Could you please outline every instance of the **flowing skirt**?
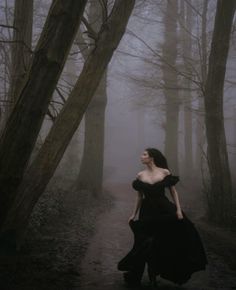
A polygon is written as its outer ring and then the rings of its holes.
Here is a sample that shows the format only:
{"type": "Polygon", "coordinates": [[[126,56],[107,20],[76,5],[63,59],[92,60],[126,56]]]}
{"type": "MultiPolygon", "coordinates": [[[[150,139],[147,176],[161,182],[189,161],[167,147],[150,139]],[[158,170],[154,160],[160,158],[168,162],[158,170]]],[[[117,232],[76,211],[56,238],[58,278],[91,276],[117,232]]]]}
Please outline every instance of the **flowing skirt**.
{"type": "Polygon", "coordinates": [[[136,279],[140,281],[144,266],[146,262],[148,266],[156,275],[158,275],[180,285],[187,282],[193,273],[197,271],[206,269],[207,259],[200,236],[194,225],[183,212],[184,218],[180,220],[176,218],[176,215],[163,215],[160,219],[140,220],[135,221],[131,220],[129,224],[134,235],[134,243],[130,252],[122,259],[118,262],[118,270],[123,271],[128,271],[131,273],[136,273],[136,279]]]}

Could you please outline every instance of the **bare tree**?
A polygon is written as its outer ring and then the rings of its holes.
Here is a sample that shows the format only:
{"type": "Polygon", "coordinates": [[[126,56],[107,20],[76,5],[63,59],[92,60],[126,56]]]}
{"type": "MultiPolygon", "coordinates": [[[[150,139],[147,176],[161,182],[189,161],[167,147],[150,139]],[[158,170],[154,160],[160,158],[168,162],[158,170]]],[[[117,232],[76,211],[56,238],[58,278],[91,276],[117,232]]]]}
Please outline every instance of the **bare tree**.
{"type": "Polygon", "coordinates": [[[14,23],[13,38],[13,42],[11,48],[11,63],[9,95],[9,100],[12,106],[8,108],[10,112],[12,108],[14,103],[16,103],[19,92],[30,64],[31,54],[33,15],[33,0],[15,0],[14,15],[14,23]]]}
{"type": "MultiPolygon", "coordinates": [[[[205,137],[204,136],[205,129],[204,118],[204,97],[202,91],[199,93],[198,100],[198,114],[196,131],[196,135],[197,145],[195,155],[195,166],[198,170],[199,169],[203,163],[205,158],[202,153],[203,150],[205,137]]],[[[201,73],[200,73],[202,81],[202,88],[204,88],[206,80],[207,72],[207,17],[209,0],[204,0],[203,5],[201,16],[201,54],[200,61],[201,59],[200,65],[201,73]]]]}
{"type": "Polygon", "coordinates": [[[17,197],[2,228],[2,234],[16,241],[21,240],[31,213],[36,203],[46,187],[65,151],[74,133],[78,127],[85,112],[105,71],[110,60],[125,31],[126,26],[136,0],[125,1],[127,0],[116,0],[113,7],[112,11],[107,20],[102,26],[97,39],[95,47],[87,59],[78,80],[65,105],[58,116],[37,156],[25,174],[24,179],[18,191],[17,197]]]}
{"type": "Polygon", "coordinates": [[[12,5],[6,1],[1,7],[1,19],[0,34],[0,68],[1,72],[0,83],[0,105],[1,109],[0,120],[0,132],[2,132],[6,122],[6,116],[9,109],[8,109],[11,105],[8,98],[9,83],[10,75],[11,51],[13,32],[15,28],[12,24],[13,20],[14,9],[12,5]]]}
{"type": "MultiPolygon", "coordinates": [[[[102,78],[94,96],[86,111],[84,118],[85,122],[84,151],[77,182],[76,182],[79,189],[89,189],[95,196],[102,191],[103,171],[104,147],[104,138],[105,116],[105,111],[107,100],[107,94],[106,90],[107,82],[107,72],[105,72],[102,78]]],[[[100,27],[107,17],[107,0],[102,2],[95,1],[91,2],[88,18],[89,23],[86,24],[90,38],[90,42],[89,47],[93,47],[95,41],[100,27]]],[[[88,49],[82,53],[85,58],[91,51],[88,49]]]]}
{"type": "Polygon", "coordinates": [[[212,41],[210,54],[208,72],[205,87],[205,110],[206,132],[208,148],[207,152],[210,177],[210,191],[208,195],[208,210],[209,218],[215,222],[220,223],[230,223],[232,212],[232,191],[231,178],[229,166],[224,125],[223,104],[223,97],[224,83],[229,46],[233,19],[235,12],[236,4],[236,0],[227,0],[229,1],[218,0],[212,41]]]}
{"type": "MultiPolygon", "coordinates": [[[[184,78],[182,82],[183,82],[183,87],[182,96],[183,100],[184,120],[184,141],[185,153],[184,152],[185,161],[184,162],[185,174],[188,178],[192,178],[193,166],[193,142],[192,138],[193,134],[193,117],[191,105],[192,105],[192,94],[191,90],[192,84],[190,78],[184,78]]],[[[182,48],[183,60],[183,66],[186,74],[190,76],[192,75],[192,28],[193,22],[192,15],[191,0],[189,0],[188,3],[181,1],[181,15],[180,13],[181,21],[182,48]]]]}
{"type": "Polygon", "coordinates": [[[175,0],[168,0],[166,7],[166,12],[164,16],[164,28],[165,26],[164,36],[163,53],[162,51],[163,59],[166,61],[162,63],[162,67],[164,86],[163,90],[166,102],[166,109],[165,138],[165,153],[170,161],[171,168],[173,168],[173,171],[178,172],[178,128],[179,104],[180,100],[179,99],[177,72],[169,67],[175,67],[176,63],[177,53],[177,28],[178,6],[178,2],[175,0]]]}
{"type": "Polygon", "coordinates": [[[105,72],[98,87],[96,91],[96,99],[92,100],[89,107],[86,111],[85,118],[85,132],[84,149],[83,156],[78,179],[77,184],[78,188],[90,190],[94,196],[102,192],[103,170],[104,144],[104,139],[105,111],[107,100],[106,85],[107,73],[105,72]]]}
{"type": "Polygon", "coordinates": [[[70,0],[68,1],[56,0],[52,2],[47,20],[35,51],[31,66],[18,97],[18,100],[9,118],[5,129],[1,137],[0,146],[0,185],[1,189],[0,200],[0,222],[2,222],[7,211],[14,198],[16,189],[21,182],[23,174],[28,162],[46,112],[47,111],[49,102],[64,65],[67,56],[80,23],[84,8],[87,0],[70,0]]]}

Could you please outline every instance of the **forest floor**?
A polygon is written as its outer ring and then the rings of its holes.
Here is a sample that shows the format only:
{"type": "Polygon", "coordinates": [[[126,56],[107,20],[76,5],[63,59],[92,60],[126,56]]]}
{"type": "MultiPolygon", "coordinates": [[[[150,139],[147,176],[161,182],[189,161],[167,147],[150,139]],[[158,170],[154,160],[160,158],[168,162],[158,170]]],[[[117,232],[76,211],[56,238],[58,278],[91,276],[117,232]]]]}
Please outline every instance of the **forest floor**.
{"type": "MultiPolygon", "coordinates": [[[[76,190],[74,187],[70,189],[62,184],[58,178],[47,191],[41,199],[34,213],[25,244],[21,251],[17,254],[0,256],[0,290],[95,290],[126,290],[121,271],[117,271],[117,263],[127,252],[131,248],[133,241],[132,233],[128,225],[128,218],[133,208],[135,194],[129,186],[118,184],[106,185],[102,199],[94,199],[89,192],[76,190]]],[[[182,207],[198,228],[206,250],[209,262],[206,271],[201,271],[193,274],[191,279],[180,288],[162,278],[158,280],[158,289],[213,290],[231,290],[236,289],[236,267],[235,262],[236,234],[207,224],[195,212],[191,211],[183,202],[182,207]]],[[[147,289],[148,280],[146,271],[143,280],[144,289],[147,289]]]]}
{"type": "Polygon", "coordinates": [[[111,195],[105,194],[98,199],[93,198],[90,192],[77,190],[75,186],[72,186],[73,181],[57,176],[49,186],[46,191],[40,199],[31,218],[31,221],[25,242],[20,252],[11,254],[6,254],[0,253],[0,290],[61,290],[80,289],[78,285],[79,281],[79,265],[83,256],[85,253],[92,235],[94,231],[97,218],[106,210],[112,207],[111,195]]]}

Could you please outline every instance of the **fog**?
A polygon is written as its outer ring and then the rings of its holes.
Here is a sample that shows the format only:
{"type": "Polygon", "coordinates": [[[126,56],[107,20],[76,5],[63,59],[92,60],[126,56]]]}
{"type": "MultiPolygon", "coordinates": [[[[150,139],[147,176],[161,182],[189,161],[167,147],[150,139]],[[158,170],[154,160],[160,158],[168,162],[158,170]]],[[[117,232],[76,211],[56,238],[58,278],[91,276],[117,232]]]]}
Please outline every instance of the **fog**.
{"type": "MultiPolygon", "coordinates": [[[[104,182],[130,182],[142,167],[140,163],[140,155],[146,147],[156,147],[164,153],[165,135],[165,99],[162,88],[163,82],[161,62],[155,52],[160,54],[164,39],[164,30],[163,21],[164,5],[156,1],[139,1],[129,21],[127,29],[109,64],[107,82],[107,99],[105,122],[104,167],[104,182]]],[[[235,140],[235,112],[236,108],[234,74],[235,76],[235,39],[232,38],[227,65],[224,98],[224,116],[229,158],[232,175],[236,168],[235,163],[236,157],[235,140]]],[[[178,131],[179,147],[178,155],[180,172],[177,172],[184,181],[184,162],[185,158],[184,139],[183,106],[187,103],[188,110],[192,112],[193,124],[193,155],[199,145],[196,135],[196,129],[199,116],[204,116],[198,107],[199,100],[202,99],[200,90],[194,87],[191,100],[187,101],[180,100],[179,125],[178,131]]],[[[83,61],[80,55],[68,60],[59,84],[65,86],[69,84],[73,86],[82,68],[83,61]]],[[[35,4],[33,45],[36,44],[51,1],[38,1],[35,4]]],[[[200,38],[200,19],[196,9],[202,10],[202,1],[195,1],[195,9],[193,13],[193,27],[192,38],[200,38]]],[[[81,135],[78,139],[80,149],[69,147],[70,153],[78,163],[83,151],[83,121],[76,135],[81,135]]],[[[208,44],[210,50],[210,37],[213,27],[215,1],[209,1],[207,29],[209,35],[208,44]]],[[[46,117],[41,133],[41,139],[45,137],[51,125],[50,121],[48,122],[46,117]]],[[[197,44],[193,43],[193,54],[198,58],[197,44]]],[[[201,168],[195,168],[193,175],[201,175],[201,168]]],[[[176,61],[180,62],[182,57],[180,52],[176,61]]],[[[180,36],[181,21],[179,21],[178,33],[180,36]]],[[[75,170],[80,168],[80,164],[74,164],[75,170]]],[[[13,6],[13,1],[8,1],[8,7],[13,6]]],[[[204,136],[204,151],[206,151],[206,141],[204,136]]],[[[180,74],[178,82],[182,82],[180,74]]],[[[199,157],[193,156],[195,160],[199,157]]],[[[69,90],[65,88],[65,92],[69,90]]],[[[179,50],[181,45],[180,41],[179,50]]]]}
{"type": "MultiPolygon", "coordinates": [[[[139,39],[127,32],[123,38],[109,66],[109,75],[107,91],[108,93],[108,101],[106,109],[105,158],[104,170],[105,174],[105,180],[110,180],[118,182],[129,182],[143,166],[140,163],[140,155],[146,147],[156,147],[164,153],[165,132],[163,126],[165,119],[165,101],[162,90],[148,87],[141,81],[150,75],[149,81],[154,83],[162,83],[162,75],[160,66],[154,70],[150,63],[148,65],[145,60],[156,63],[149,48],[154,49],[161,46],[163,39],[163,25],[159,23],[160,19],[155,16],[161,13],[157,6],[153,6],[157,9],[146,9],[140,13],[131,17],[127,30],[133,32],[139,39]],[[134,80],[138,74],[141,80],[134,80]],[[155,19],[155,21],[150,23],[148,19],[155,19]],[[140,15],[146,18],[140,20],[140,15]]],[[[235,165],[236,156],[235,141],[235,112],[236,108],[235,91],[235,85],[229,82],[233,82],[235,73],[235,42],[233,41],[230,51],[227,66],[226,83],[224,95],[224,115],[226,134],[230,165],[232,174],[236,168],[235,165]]],[[[185,155],[184,150],[183,105],[180,109],[178,134],[179,140],[179,152],[178,154],[180,169],[179,175],[184,183],[184,165],[185,155]]],[[[198,110],[199,90],[193,93],[192,101],[187,103],[188,109],[193,111],[193,153],[198,145],[198,141],[196,135],[196,127],[199,117],[204,113],[198,110]]],[[[201,168],[196,168],[192,174],[201,176],[201,168]]],[[[204,138],[205,148],[206,151],[206,140],[204,138]]],[[[196,3],[200,4],[200,0],[196,3]]],[[[196,30],[200,28],[195,27],[196,30]]]]}
{"type": "MultiPolygon", "coordinates": [[[[227,279],[226,290],[236,284],[228,267],[235,272],[235,256],[236,200],[236,104],[235,91],[236,57],[235,16],[229,24],[230,32],[224,25],[230,17],[216,14],[218,3],[227,8],[226,1],[200,0],[144,0],[136,0],[133,10],[131,0],[78,1],[56,1],[38,0],[23,2],[10,0],[0,2],[0,134],[0,256],[2,246],[14,251],[14,255],[3,275],[9,290],[9,273],[15,273],[14,259],[18,260],[18,250],[22,247],[27,254],[19,260],[21,264],[16,270],[16,281],[25,289],[24,280],[29,280],[29,289],[40,289],[40,279],[45,282],[47,289],[75,289],[79,283],[103,277],[108,286],[111,280],[118,281],[117,271],[111,269],[131,242],[127,221],[136,197],[132,183],[138,172],[145,168],[139,157],[147,147],[157,148],[166,156],[171,174],[179,177],[180,181],[176,186],[182,209],[197,223],[206,242],[210,265],[206,273],[195,280],[188,289],[199,289],[203,284],[210,289],[223,289],[219,278],[222,271],[227,279]],[[26,266],[32,279],[25,279],[22,270],[26,266]],[[37,262],[42,263],[42,272],[38,273],[37,262]]],[[[123,289],[118,282],[117,290],[123,289]]]]}

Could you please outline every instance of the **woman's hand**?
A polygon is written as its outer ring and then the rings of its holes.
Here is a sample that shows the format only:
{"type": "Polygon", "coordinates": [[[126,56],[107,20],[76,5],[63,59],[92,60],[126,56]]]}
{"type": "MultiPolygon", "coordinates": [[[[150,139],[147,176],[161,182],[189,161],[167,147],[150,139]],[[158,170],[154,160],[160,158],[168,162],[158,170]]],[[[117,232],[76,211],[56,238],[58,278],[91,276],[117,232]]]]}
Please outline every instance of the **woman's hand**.
{"type": "Polygon", "coordinates": [[[177,210],[176,215],[177,213],[177,218],[181,220],[182,218],[183,220],[183,215],[181,210],[177,210]]]}

